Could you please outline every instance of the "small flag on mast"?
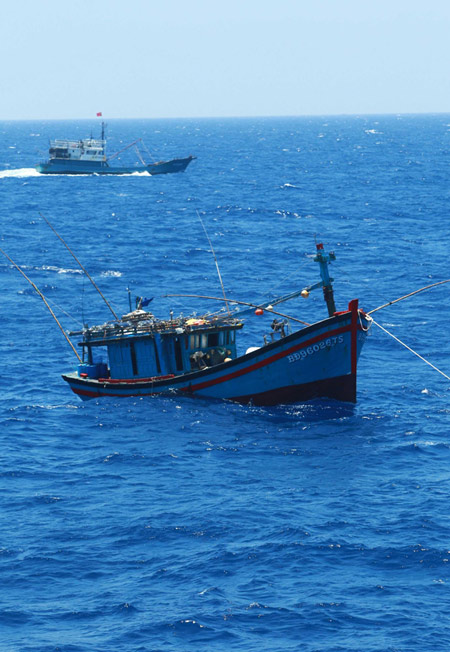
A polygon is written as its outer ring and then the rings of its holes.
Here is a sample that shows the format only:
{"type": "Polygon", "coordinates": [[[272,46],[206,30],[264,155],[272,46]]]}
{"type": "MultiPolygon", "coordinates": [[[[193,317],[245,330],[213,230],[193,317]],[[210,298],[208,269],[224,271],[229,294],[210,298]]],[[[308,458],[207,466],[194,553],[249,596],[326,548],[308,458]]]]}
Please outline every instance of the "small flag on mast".
{"type": "Polygon", "coordinates": [[[101,117],[102,116],[102,112],[97,112],[97,117],[101,117]]]}
{"type": "Polygon", "coordinates": [[[142,297],[136,297],[136,308],[139,309],[146,306],[150,304],[150,303],[153,299],[153,296],[152,298],[142,297]]]}

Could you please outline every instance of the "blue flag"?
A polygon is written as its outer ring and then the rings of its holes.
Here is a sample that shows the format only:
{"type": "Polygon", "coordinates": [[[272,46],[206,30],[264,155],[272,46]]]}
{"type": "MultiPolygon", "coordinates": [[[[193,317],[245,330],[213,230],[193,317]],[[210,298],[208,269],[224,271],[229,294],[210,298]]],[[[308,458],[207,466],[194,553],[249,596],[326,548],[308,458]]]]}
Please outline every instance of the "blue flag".
{"type": "Polygon", "coordinates": [[[152,298],[140,297],[136,297],[136,305],[138,309],[142,309],[140,308],[147,306],[153,300],[153,296],[152,298]]]}

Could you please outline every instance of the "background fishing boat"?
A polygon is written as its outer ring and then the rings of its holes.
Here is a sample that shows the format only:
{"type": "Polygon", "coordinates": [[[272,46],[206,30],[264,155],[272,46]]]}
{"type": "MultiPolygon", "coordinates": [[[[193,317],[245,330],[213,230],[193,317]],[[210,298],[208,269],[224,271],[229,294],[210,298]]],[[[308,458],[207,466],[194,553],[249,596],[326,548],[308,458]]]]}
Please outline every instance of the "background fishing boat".
{"type": "Polygon", "coordinates": [[[83,138],[78,140],[58,139],[50,141],[49,156],[48,161],[37,165],[36,170],[42,174],[82,174],[119,175],[139,173],[147,173],[152,175],[184,172],[189,163],[196,158],[192,156],[147,164],[144,160],[138,146],[142,141],[141,139],[133,141],[108,158],[106,152],[105,123],[102,122],[101,139],[83,138]],[[118,166],[110,165],[110,162],[123,152],[133,146],[142,165],[118,166]]]}

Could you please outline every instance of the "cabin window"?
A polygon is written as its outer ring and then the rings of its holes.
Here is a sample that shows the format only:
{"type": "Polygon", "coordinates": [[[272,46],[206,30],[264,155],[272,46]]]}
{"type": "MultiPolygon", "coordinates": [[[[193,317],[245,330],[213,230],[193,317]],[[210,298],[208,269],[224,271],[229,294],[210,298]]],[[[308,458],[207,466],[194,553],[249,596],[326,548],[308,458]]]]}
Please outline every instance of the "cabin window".
{"type": "Polygon", "coordinates": [[[208,335],[208,347],[218,346],[219,342],[219,334],[217,333],[211,333],[209,334],[208,335]]]}
{"type": "Polygon", "coordinates": [[[207,348],[208,344],[208,338],[207,334],[201,334],[200,339],[200,344],[201,348],[207,348]]]}
{"type": "Polygon", "coordinates": [[[199,335],[197,334],[191,334],[189,337],[189,347],[191,350],[195,350],[199,348],[199,335]]]}
{"type": "Polygon", "coordinates": [[[159,355],[157,345],[155,339],[153,339],[154,348],[157,371],[160,375],[161,371],[161,367],[159,355]]]}
{"type": "Polygon", "coordinates": [[[183,362],[181,346],[180,338],[175,338],[174,343],[175,356],[176,368],[179,372],[183,370],[183,362]]]}
{"type": "Polygon", "coordinates": [[[234,343],[235,335],[234,331],[227,331],[225,334],[225,344],[227,345],[232,344],[234,343]]]}
{"type": "Polygon", "coordinates": [[[138,370],[136,354],[134,342],[132,340],[130,343],[130,349],[131,359],[132,365],[133,375],[136,376],[138,375],[138,370]]]}

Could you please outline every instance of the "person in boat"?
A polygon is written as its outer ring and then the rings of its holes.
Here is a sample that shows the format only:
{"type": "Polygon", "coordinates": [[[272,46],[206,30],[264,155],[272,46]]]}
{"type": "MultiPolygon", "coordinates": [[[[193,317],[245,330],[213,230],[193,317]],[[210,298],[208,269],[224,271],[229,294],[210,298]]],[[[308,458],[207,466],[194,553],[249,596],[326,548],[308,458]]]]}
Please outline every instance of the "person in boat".
{"type": "Polygon", "coordinates": [[[279,332],[282,338],[286,337],[285,328],[285,322],[280,320],[280,321],[275,318],[274,317],[273,323],[272,321],[271,327],[274,332],[279,332]]]}
{"type": "Polygon", "coordinates": [[[197,351],[190,356],[191,366],[194,368],[203,369],[207,367],[208,366],[205,359],[205,354],[201,351],[197,351]]]}
{"type": "Polygon", "coordinates": [[[225,360],[231,353],[231,352],[222,347],[218,347],[218,348],[210,350],[209,354],[209,358],[211,366],[219,364],[225,361],[225,360]]]}
{"type": "Polygon", "coordinates": [[[190,356],[191,364],[193,368],[203,369],[208,366],[214,366],[225,361],[230,361],[231,351],[221,347],[210,349],[208,353],[205,353],[201,351],[197,351],[190,356]]]}

